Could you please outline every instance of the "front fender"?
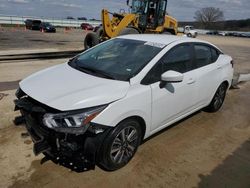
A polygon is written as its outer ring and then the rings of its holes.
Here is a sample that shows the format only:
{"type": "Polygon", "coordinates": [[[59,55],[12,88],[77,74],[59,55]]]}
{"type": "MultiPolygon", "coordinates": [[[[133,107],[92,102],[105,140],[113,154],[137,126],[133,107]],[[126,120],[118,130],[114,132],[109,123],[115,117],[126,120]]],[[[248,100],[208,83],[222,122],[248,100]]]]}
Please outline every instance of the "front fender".
{"type": "Polygon", "coordinates": [[[137,116],[141,117],[144,121],[146,125],[146,128],[145,135],[148,135],[150,131],[151,121],[151,90],[150,86],[139,86],[139,88],[135,86],[136,87],[131,87],[126,96],[123,98],[110,104],[110,105],[95,118],[91,121],[94,123],[100,124],[112,127],[114,127],[120,122],[125,119],[133,116],[137,116]]]}

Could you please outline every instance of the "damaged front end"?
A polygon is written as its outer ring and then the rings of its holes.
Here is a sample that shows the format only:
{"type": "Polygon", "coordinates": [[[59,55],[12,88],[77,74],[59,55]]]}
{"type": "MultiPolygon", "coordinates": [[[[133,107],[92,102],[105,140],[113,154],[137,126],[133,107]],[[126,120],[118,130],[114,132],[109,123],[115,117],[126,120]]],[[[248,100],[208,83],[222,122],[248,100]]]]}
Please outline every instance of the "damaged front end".
{"type": "Polygon", "coordinates": [[[102,125],[91,123],[91,120],[99,114],[107,105],[100,106],[76,111],[62,112],[45,105],[35,100],[28,96],[20,89],[17,89],[16,95],[18,99],[14,101],[15,103],[15,111],[20,110],[22,116],[18,119],[24,121],[26,128],[34,143],[33,151],[35,155],[42,153],[49,159],[56,163],[64,166],[78,172],[94,169],[97,162],[97,154],[105,137],[111,129],[110,127],[102,125]]]}

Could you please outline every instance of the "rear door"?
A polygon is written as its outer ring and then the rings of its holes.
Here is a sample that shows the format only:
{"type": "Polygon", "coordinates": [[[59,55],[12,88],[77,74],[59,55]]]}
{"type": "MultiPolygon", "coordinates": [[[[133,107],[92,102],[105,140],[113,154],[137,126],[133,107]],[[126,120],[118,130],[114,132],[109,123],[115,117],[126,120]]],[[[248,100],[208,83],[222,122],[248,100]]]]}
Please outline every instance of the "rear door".
{"type": "Polygon", "coordinates": [[[194,47],[195,61],[196,70],[195,71],[197,83],[197,87],[199,95],[197,95],[197,102],[199,103],[199,107],[205,105],[210,102],[218,86],[218,82],[220,79],[220,75],[221,69],[220,65],[217,61],[219,56],[221,52],[209,45],[201,43],[194,43],[193,46],[194,47]]]}

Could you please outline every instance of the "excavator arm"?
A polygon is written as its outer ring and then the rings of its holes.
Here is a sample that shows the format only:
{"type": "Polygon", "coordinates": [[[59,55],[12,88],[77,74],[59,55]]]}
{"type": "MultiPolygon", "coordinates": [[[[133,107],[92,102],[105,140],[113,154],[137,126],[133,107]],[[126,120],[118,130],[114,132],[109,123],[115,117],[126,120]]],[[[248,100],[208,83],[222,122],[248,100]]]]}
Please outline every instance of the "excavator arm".
{"type": "Polygon", "coordinates": [[[121,31],[125,28],[129,26],[135,26],[136,16],[135,14],[126,14],[122,15],[118,14],[113,14],[113,19],[111,20],[109,16],[110,13],[107,10],[103,9],[102,12],[102,22],[104,33],[106,37],[111,38],[118,36],[121,31]]]}

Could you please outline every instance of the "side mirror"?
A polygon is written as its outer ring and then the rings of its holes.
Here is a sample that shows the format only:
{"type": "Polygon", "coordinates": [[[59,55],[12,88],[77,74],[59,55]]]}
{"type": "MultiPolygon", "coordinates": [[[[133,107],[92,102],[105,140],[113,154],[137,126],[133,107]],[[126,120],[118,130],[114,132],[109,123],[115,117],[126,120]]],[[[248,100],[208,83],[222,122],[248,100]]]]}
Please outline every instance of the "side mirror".
{"type": "Polygon", "coordinates": [[[172,83],[181,82],[183,81],[183,76],[184,78],[183,74],[175,71],[168,71],[164,73],[161,75],[161,80],[164,82],[172,83]]]}

